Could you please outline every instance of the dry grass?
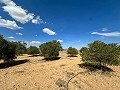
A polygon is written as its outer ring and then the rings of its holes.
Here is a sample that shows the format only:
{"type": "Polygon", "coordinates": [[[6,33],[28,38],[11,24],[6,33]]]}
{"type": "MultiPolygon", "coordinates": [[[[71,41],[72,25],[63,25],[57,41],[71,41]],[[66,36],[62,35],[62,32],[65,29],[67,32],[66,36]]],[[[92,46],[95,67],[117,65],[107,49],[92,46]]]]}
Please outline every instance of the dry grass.
{"type": "Polygon", "coordinates": [[[70,81],[69,85],[69,89],[72,90],[119,90],[120,88],[120,82],[119,84],[120,78],[120,66],[109,66],[116,72],[106,73],[100,73],[102,72],[98,70],[97,72],[86,72],[86,69],[80,68],[78,64],[81,64],[82,62],[79,55],[77,56],[79,57],[67,57],[66,52],[64,51],[59,53],[61,58],[59,60],[51,61],[46,61],[42,59],[44,58],[39,56],[35,57],[30,57],[27,55],[19,56],[17,60],[29,60],[29,62],[28,62],[14,66],[8,68],[0,69],[0,90],[64,90],[67,88],[65,87],[58,87],[60,86],[56,84],[56,81],[59,80],[67,82],[68,80],[79,72],[82,72],[70,81]]]}

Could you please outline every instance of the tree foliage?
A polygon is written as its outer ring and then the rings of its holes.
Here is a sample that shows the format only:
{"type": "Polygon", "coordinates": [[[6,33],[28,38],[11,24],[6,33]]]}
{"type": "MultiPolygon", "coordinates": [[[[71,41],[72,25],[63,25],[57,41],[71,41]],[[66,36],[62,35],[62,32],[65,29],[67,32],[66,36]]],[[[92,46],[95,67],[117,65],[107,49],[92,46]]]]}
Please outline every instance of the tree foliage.
{"type": "Polygon", "coordinates": [[[119,45],[116,43],[107,44],[103,42],[99,41],[94,41],[94,42],[89,44],[87,49],[87,47],[80,48],[82,49],[80,51],[82,59],[84,62],[88,62],[93,63],[99,66],[114,65],[119,65],[120,63],[120,58],[119,60],[120,52],[120,45],[119,45]]]}
{"type": "Polygon", "coordinates": [[[59,52],[62,48],[61,44],[59,44],[61,43],[55,40],[52,40],[54,41],[44,43],[39,46],[40,47],[40,51],[41,55],[45,57],[47,59],[51,60],[55,59],[59,56],[59,52]]]}
{"type": "Polygon", "coordinates": [[[67,51],[67,54],[69,54],[69,56],[73,57],[77,55],[78,54],[78,50],[75,48],[69,47],[67,51]]]}
{"type": "Polygon", "coordinates": [[[11,42],[14,43],[16,46],[16,55],[21,55],[25,53],[26,53],[27,50],[26,45],[28,45],[24,42],[19,41],[17,42],[11,42]]]}
{"type": "Polygon", "coordinates": [[[31,46],[27,49],[27,53],[34,56],[35,54],[39,54],[39,49],[35,46],[31,46]]]}
{"type": "Polygon", "coordinates": [[[16,51],[16,45],[4,39],[2,35],[0,35],[0,59],[3,59],[5,63],[6,62],[9,62],[13,60],[16,56],[15,57],[16,51]]]}

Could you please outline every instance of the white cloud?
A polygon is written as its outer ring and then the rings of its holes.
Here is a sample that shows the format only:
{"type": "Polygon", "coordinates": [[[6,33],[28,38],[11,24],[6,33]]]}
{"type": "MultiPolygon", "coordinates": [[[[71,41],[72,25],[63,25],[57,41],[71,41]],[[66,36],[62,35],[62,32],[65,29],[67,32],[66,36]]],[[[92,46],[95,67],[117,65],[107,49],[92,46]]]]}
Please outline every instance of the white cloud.
{"type": "Polygon", "coordinates": [[[23,28],[18,26],[15,21],[13,21],[2,19],[1,15],[0,18],[0,27],[3,27],[11,29],[23,29],[23,28]]]}
{"type": "Polygon", "coordinates": [[[39,16],[37,16],[35,20],[34,18],[32,21],[32,23],[36,24],[40,24],[40,20],[43,20],[39,18],[41,17],[39,16]]]}
{"type": "Polygon", "coordinates": [[[22,6],[18,6],[11,0],[0,0],[0,3],[4,3],[5,5],[1,7],[3,8],[5,12],[9,13],[10,16],[17,21],[24,24],[25,23],[30,22],[28,21],[32,20],[32,22],[36,24],[37,22],[37,25],[40,18],[39,17],[39,16],[35,18],[37,19],[33,19],[36,17],[35,16],[33,13],[29,13],[29,12],[21,7],[22,6]]]}
{"type": "Polygon", "coordinates": [[[41,16],[38,16],[34,19],[32,19],[32,23],[37,24],[42,24],[40,23],[45,24],[48,22],[44,22],[40,17],[41,16]]]}
{"type": "Polygon", "coordinates": [[[62,40],[56,40],[59,41],[60,43],[64,41],[62,40]]]}
{"type": "Polygon", "coordinates": [[[13,39],[15,37],[11,36],[7,38],[13,39]]]}
{"type": "Polygon", "coordinates": [[[93,32],[90,34],[94,34],[104,36],[108,36],[119,37],[120,36],[120,32],[115,32],[105,33],[93,32]]]}
{"type": "Polygon", "coordinates": [[[37,41],[32,41],[31,40],[30,45],[41,44],[41,42],[37,41]]]}
{"type": "Polygon", "coordinates": [[[21,33],[15,33],[18,35],[24,35],[21,33]]]}
{"type": "Polygon", "coordinates": [[[109,30],[106,28],[102,28],[102,32],[103,30],[104,32],[109,30]]]}
{"type": "Polygon", "coordinates": [[[43,31],[43,32],[48,34],[49,35],[55,35],[56,33],[48,28],[44,28],[43,31]]]}

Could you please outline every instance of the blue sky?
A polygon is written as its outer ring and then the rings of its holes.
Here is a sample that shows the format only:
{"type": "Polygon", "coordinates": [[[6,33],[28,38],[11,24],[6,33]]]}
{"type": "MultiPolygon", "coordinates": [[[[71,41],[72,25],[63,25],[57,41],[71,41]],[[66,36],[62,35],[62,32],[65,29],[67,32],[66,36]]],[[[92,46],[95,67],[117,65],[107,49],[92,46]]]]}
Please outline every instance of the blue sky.
{"type": "Polygon", "coordinates": [[[26,41],[28,44],[38,46],[42,43],[53,40],[57,40],[61,42],[63,48],[67,48],[70,46],[80,49],[82,47],[95,40],[99,40],[103,41],[107,43],[112,43],[112,42],[120,44],[120,0],[0,0],[0,34],[4,35],[4,36],[7,40],[14,41],[26,41]]]}

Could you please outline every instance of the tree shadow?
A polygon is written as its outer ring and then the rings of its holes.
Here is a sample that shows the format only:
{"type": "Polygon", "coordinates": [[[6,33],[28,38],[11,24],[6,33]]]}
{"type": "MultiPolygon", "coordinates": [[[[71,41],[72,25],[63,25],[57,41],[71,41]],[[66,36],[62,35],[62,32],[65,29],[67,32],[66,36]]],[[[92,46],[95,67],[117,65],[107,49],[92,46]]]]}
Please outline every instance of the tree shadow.
{"type": "Polygon", "coordinates": [[[55,58],[51,59],[49,58],[45,58],[41,60],[49,61],[53,61],[58,60],[62,57],[57,57],[55,58]]]}
{"type": "Polygon", "coordinates": [[[103,70],[101,71],[105,72],[112,72],[114,71],[110,68],[105,66],[99,66],[89,63],[82,63],[77,65],[81,68],[87,69],[91,71],[103,70]]]}
{"type": "Polygon", "coordinates": [[[0,63],[0,69],[3,69],[11,67],[18,65],[23,64],[29,61],[30,60],[24,59],[26,60],[20,60],[12,61],[8,63],[0,63]]]}
{"type": "Polygon", "coordinates": [[[66,57],[79,57],[77,56],[69,56],[69,55],[66,57]]]}
{"type": "Polygon", "coordinates": [[[27,56],[30,57],[36,57],[41,55],[36,54],[35,55],[27,56]]]}

